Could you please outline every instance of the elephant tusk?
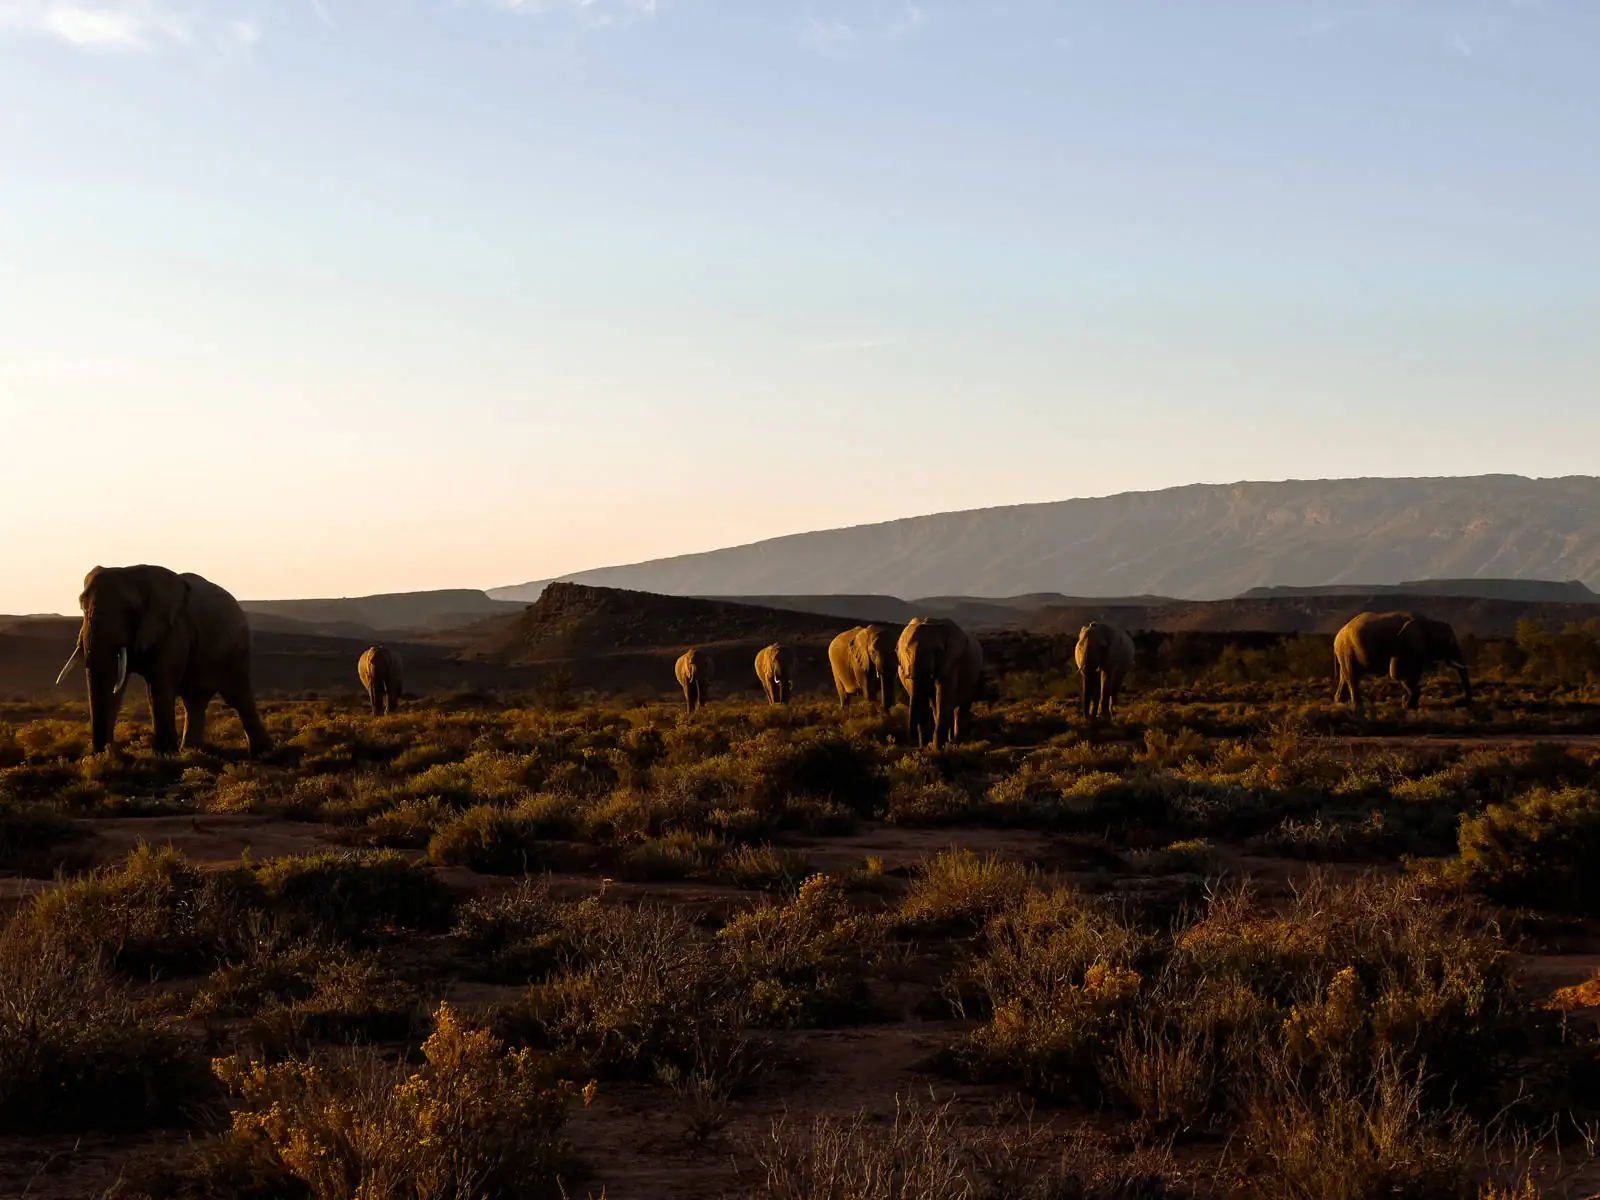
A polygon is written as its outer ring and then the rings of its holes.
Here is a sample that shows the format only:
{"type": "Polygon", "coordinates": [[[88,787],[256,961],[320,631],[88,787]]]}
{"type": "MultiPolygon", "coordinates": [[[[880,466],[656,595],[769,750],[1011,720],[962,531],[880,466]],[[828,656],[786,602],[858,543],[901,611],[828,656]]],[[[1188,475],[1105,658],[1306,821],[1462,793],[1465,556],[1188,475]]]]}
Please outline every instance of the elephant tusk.
{"type": "Polygon", "coordinates": [[[119,648],[117,657],[118,669],[117,679],[113,689],[113,694],[120,694],[126,681],[128,656],[126,648],[119,648]]]}
{"type": "Polygon", "coordinates": [[[55,680],[55,684],[59,686],[78,657],[81,650],[81,642],[75,644],[74,649],[55,680]]]}

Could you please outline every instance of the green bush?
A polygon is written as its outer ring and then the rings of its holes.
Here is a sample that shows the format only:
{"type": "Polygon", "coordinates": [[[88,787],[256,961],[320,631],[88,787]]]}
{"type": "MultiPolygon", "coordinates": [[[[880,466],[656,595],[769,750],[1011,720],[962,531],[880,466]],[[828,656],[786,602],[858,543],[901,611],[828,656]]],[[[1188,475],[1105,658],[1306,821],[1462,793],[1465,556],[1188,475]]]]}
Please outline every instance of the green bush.
{"type": "Polygon", "coordinates": [[[335,940],[370,942],[389,930],[442,931],[448,928],[454,915],[455,895],[426,865],[415,863],[392,851],[315,854],[269,860],[254,869],[253,880],[262,892],[262,904],[303,931],[314,932],[335,940]]]}
{"type": "Polygon", "coordinates": [[[1489,805],[1478,817],[1462,817],[1459,832],[1459,872],[1471,888],[1496,901],[1588,916],[1600,916],[1600,793],[1590,789],[1571,787],[1555,790],[1539,786],[1509,802],[1489,805]]]}

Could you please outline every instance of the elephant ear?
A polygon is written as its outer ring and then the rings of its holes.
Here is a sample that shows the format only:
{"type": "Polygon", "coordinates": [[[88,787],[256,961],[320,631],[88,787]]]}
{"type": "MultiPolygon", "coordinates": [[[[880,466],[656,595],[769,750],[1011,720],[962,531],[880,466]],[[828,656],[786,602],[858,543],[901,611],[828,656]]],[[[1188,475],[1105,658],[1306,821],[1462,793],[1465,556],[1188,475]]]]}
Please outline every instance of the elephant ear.
{"type": "Polygon", "coordinates": [[[142,595],[138,618],[133,637],[133,651],[146,655],[172,635],[187,599],[188,585],[177,575],[151,574],[142,583],[142,595]]]}
{"type": "Polygon", "coordinates": [[[1389,666],[1389,677],[1398,680],[1408,674],[1407,667],[1426,654],[1427,644],[1427,635],[1420,618],[1410,617],[1402,625],[1396,634],[1393,653],[1389,666]]]}

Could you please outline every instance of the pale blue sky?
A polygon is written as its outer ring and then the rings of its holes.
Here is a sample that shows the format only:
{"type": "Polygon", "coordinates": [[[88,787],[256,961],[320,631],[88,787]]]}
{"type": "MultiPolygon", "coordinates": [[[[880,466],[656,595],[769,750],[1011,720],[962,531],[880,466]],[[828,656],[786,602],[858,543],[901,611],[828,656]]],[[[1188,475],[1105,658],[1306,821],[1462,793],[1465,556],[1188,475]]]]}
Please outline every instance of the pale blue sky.
{"type": "Polygon", "coordinates": [[[211,0],[0,0],[0,611],[72,610],[82,574],[95,563],[154,561],[203,573],[249,598],[500,584],[790,532],[951,509],[1241,478],[1600,471],[1600,6],[1587,0],[1064,2],[1041,0],[522,0],[211,0]]]}

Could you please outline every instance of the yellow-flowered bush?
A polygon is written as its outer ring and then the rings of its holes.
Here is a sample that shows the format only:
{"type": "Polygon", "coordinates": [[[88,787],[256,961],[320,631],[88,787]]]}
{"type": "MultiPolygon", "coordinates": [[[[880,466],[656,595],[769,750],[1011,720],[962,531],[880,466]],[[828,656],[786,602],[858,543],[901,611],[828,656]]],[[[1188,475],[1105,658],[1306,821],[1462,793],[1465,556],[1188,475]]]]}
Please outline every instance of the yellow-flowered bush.
{"type": "MultiPolygon", "coordinates": [[[[424,1064],[414,1069],[385,1063],[370,1053],[320,1062],[296,1061],[267,1065],[234,1057],[214,1060],[213,1070],[235,1097],[229,1138],[269,1171],[298,1180],[316,1200],[430,1200],[471,1195],[488,1199],[558,1195],[566,1148],[558,1135],[572,1101],[581,1091],[570,1082],[551,1080],[541,1058],[528,1050],[509,1051],[487,1031],[466,1026],[446,1003],[435,1012],[436,1029],[423,1046],[424,1064]]],[[[581,1090],[585,1104],[593,1097],[593,1084],[581,1090]]]]}

